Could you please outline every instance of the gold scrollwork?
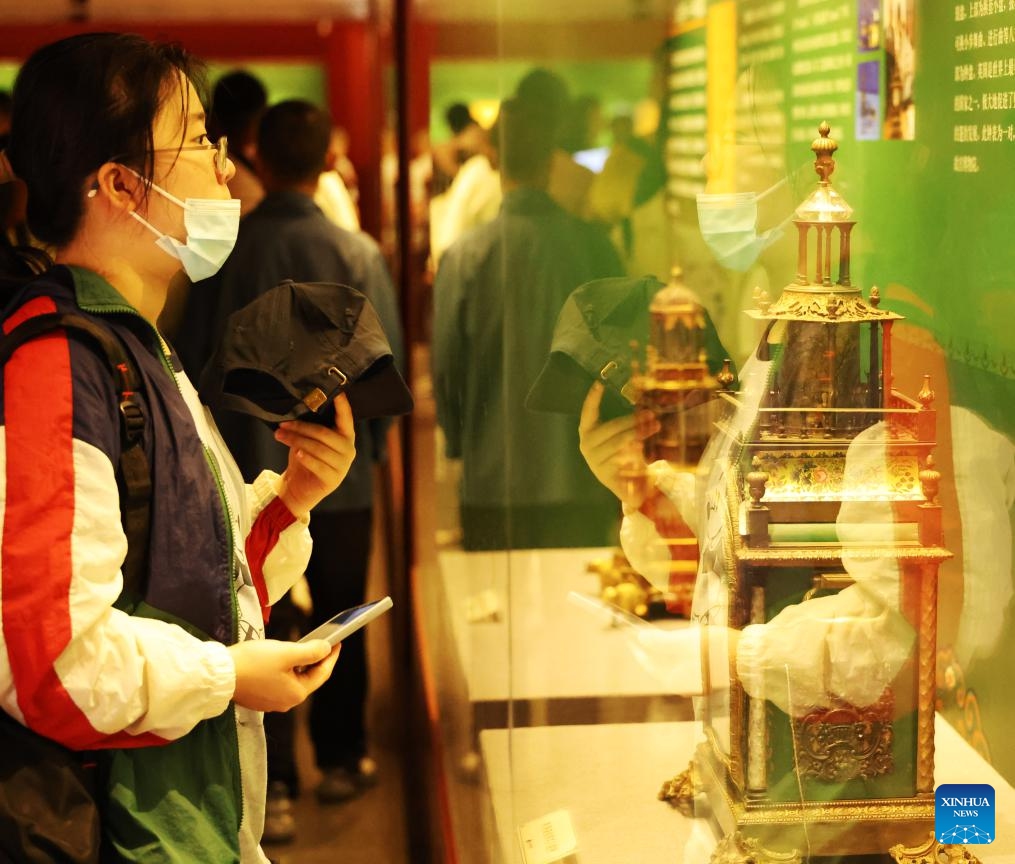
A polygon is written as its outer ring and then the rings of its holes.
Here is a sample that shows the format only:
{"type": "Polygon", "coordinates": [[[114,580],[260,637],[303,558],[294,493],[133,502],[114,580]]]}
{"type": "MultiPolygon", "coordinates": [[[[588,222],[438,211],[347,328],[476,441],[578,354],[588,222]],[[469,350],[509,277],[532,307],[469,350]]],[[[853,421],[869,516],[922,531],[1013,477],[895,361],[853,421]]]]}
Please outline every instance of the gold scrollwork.
{"type": "Polygon", "coordinates": [[[778,300],[769,307],[764,317],[769,318],[787,318],[795,320],[833,320],[837,322],[883,320],[889,320],[898,317],[895,313],[877,308],[865,302],[859,292],[851,293],[839,292],[835,294],[833,302],[829,302],[829,294],[803,290],[793,290],[787,286],[778,300]]]}
{"type": "Polygon", "coordinates": [[[880,699],[871,706],[860,708],[842,703],[831,708],[815,711],[793,721],[795,735],[799,743],[798,752],[801,773],[828,782],[844,782],[855,779],[867,779],[888,774],[894,770],[892,747],[894,736],[891,718],[893,700],[887,689],[880,699]]]}
{"type": "Polygon", "coordinates": [[[989,744],[982,725],[978,696],[974,690],[966,685],[964,671],[952,648],[945,648],[938,651],[937,664],[937,708],[945,714],[966,741],[989,763],[993,763],[989,744]],[[961,712],[958,717],[953,717],[953,712],[948,710],[954,706],[961,712]]]}
{"type": "Polygon", "coordinates": [[[980,864],[980,860],[960,844],[947,844],[939,843],[934,836],[933,832],[929,832],[929,840],[923,845],[916,847],[906,847],[902,844],[896,844],[890,848],[889,853],[898,864],[980,864]]]}
{"type": "Polygon", "coordinates": [[[657,796],[659,800],[666,802],[686,816],[692,816],[694,809],[694,797],[701,788],[701,784],[693,760],[686,769],[664,783],[657,796]]]}

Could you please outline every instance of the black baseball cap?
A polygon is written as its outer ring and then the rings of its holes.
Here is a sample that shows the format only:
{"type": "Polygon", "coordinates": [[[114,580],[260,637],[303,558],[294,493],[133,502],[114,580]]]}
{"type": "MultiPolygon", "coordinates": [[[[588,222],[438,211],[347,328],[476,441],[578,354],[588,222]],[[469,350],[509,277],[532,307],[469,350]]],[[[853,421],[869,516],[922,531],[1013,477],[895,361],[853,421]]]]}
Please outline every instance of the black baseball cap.
{"type": "MultiPolygon", "coordinates": [[[[604,278],[585,283],[571,293],[559,313],[551,342],[551,353],[528,393],[525,404],[530,410],[555,413],[580,414],[583,402],[593,381],[601,381],[605,387],[601,411],[602,417],[618,416],[632,411],[634,407],[625,390],[631,376],[631,361],[635,354],[632,341],[642,353],[649,340],[650,306],[655,295],[666,286],[654,276],[604,278]]],[[[705,310],[705,347],[709,371],[714,376],[721,368],[727,355],[711,319],[705,310]]]]}
{"type": "Polygon", "coordinates": [[[391,348],[374,307],[362,292],[340,283],[284,281],[229,316],[220,345],[200,376],[200,396],[212,409],[226,409],[252,415],[272,425],[291,419],[330,424],[334,422],[333,398],[345,392],[356,420],[405,414],[413,409],[413,399],[395,363],[391,348]]]}

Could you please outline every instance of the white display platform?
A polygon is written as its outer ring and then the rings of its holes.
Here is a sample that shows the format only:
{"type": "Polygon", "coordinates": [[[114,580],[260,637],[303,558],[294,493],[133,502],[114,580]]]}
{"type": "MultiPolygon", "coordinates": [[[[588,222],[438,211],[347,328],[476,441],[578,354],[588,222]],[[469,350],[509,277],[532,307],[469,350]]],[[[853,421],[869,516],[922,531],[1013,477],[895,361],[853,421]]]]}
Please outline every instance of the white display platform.
{"type": "Polygon", "coordinates": [[[573,590],[592,598],[598,594],[599,576],[586,571],[589,562],[611,557],[610,549],[566,549],[469,553],[443,550],[438,559],[455,649],[471,703],[510,701],[513,705],[553,700],[620,699],[639,697],[683,697],[700,691],[700,666],[697,637],[686,621],[669,620],[633,626],[619,623],[608,612],[585,608],[568,597],[573,590]]]}
{"type": "MultiPolygon", "coordinates": [[[[524,864],[516,834],[519,826],[558,810],[568,810],[577,840],[577,864],[707,864],[717,838],[708,819],[685,817],[655,796],[665,780],[688,766],[698,735],[699,724],[690,722],[541,727],[482,731],[480,740],[503,864],[524,864]]],[[[939,716],[936,721],[936,783],[988,783],[996,791],[996,842],[968,847],[984,864],[1015,864],[1015,790],[939,716]]]]}

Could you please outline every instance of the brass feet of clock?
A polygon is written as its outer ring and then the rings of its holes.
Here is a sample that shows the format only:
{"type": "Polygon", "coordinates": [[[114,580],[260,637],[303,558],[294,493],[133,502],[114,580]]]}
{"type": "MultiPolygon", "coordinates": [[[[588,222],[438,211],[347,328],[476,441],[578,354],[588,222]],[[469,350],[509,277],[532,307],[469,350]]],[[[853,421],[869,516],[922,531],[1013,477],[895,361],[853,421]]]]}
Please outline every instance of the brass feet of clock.
{"type": "Polygon", "coordinates": [[[906,847],[902,844],[897,844],[888,851],[897,864],[981,864],[980,860],[961,844],[948,844],[937,841],[932,831],[926,844],[915,847],[906,847]]]}
{"type": "Polygon", "coordinates": [[[664,783],[658,794],[658,799],[666,802],[686,816],[694,816],[694,797],[701,789],[701,785],[693,759],[686,769],[664,783]]]}

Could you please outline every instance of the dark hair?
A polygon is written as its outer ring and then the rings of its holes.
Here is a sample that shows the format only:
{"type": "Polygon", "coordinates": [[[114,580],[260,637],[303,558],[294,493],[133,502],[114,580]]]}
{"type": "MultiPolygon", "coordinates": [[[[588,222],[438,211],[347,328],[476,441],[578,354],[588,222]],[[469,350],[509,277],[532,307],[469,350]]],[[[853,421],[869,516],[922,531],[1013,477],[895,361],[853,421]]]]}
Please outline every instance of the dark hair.
{"type": "MultiPolygon", "coordinates": [[[[0,182],[0,233],[6,234],[11,215],[14,199],[14,182],[0,182]]],[[[0,133],[0,152],[6,151],[9,143],[9,133],[0,133]]],[[[0,91],[1,97],[4,91],[0,91]]]]}
{"type": "Polygon", "coordinates": [[[324,170],[331,134],[331,122],[328,113],[305,100],[288,100],[271,107],[263,116],[259,126],[257,144],[259,158],[275,179],[284,182],[301,182],[313,180],[324,170]]]}
{"type": "MultiPolygon", "coordinates": [[[[33,276],[46,270],[52,263],[46,253],[23,243],[24,238],[18,237],[24,227],[13,223],[16,184],[21,181],[17,181],[6,183],[0,183],[0,300],[5,300],[14,289],[33,276]],[[16,240],[12,241],[7,233],[12,227],[16,240]]],[[[5,150],[9,143],[9,133],[2,133],[0,137],[0,151],[5,150]]],[[[0,110],[3,110],[3,98],[7,93],[0,90],[0,110]]]]}
{"type": "Polygon", "coordinates": [[[476,123],[467,105],[463,103],[454,103],[447,108],[445,112],[445,119],[453,135],[457,135],[467,127],[476,123]]]}
{"type": "Polygon", "coordinates": [[[571,100],[568,87],[564,80],[556,73],[543,67],[536,67],[528,72],[519,82],[516,88],[516,97],[519,101],[542,108],[555,114],[562,114],[568,107],[571,100]]]}
{"type": "Polygon", "coordinates": [[[548,130],[555,144],[559,144],[562,129],[570,108],[571,98],[569,89],[563,78],[556,73],[543,67],[536,67],[529,71],[519,82],[516,88],[516,99],[533,110],[544,114],[548,126],[548,130]]]}
{"type": "Polygon", "coordinates": [[[83,210],[83,192],[87,178],[107,161],[116,160],[137,169],[148,180],[152,175],[153,124],[159,110],[175,83],[182,91],[184,117],[188,109],[187,79],[200,86],[202,67],[177,44],[153,42],[131,34],[91,33],[67,38],[38,49],[24,64],[15,80],[13,121],[8,155],[14,172],[28,187],[27,219],[30,230],[40,241],[58,247],[67,244],[77,232],[83,210]]]}
{"type": "Polygon", "coordinates": [[[500,170],[506,178],[524,185],[543,186],[548,178],[549,165],[555,147],[552,135],[553,115],[543,107],[528,103],[516,98],[507,100],[502,103],[492,138],[498,151],[498,161],[500,170]]]}
{"type": "Polygon", "coordinates": [[[244,144],[253,137],[257,122],[269,101],[266,89],[259,79],[245,70],[234,70],[222,76],[217,82],[214,89],[208,126],[210,137],[216,140],[223,135],[229,136],[236,145],[244,144]]]}

